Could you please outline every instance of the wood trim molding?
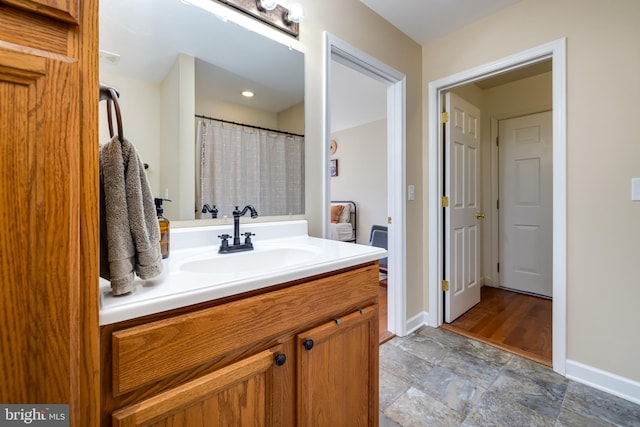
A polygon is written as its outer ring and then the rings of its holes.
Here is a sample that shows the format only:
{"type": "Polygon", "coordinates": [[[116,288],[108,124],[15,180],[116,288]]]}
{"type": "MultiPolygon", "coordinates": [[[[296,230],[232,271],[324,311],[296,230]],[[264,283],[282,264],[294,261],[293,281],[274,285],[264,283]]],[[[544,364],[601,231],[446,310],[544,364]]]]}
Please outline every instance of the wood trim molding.
{"type": "Polygon", "coordinates": [[[79,331],[77,356],[79,360],[72,379],[78,390],[76,396],[77,414],[72,425],[83,426],[96,425],[100,419],[100,340],[99,317],[99,231],[98,120],[99,67],[98,62],[98,38],[99,0],[82,0],[78,13],[81,26],[77,27],[79,34],[76,44],[72,46],[81,65],[80,82],[80,132],[78,152],[79,162],[79,186],[78,225],[80,234],[79,245],[78,278],[74,291],[79,302],[78,314],[75,326],[79,331]]]}
{"type": "Polygon", "coordinates": [[[5,0],[2,2],[18,8],[32,12],[36,14],[45,16],[73,24],[79,24],[79,4],[80,0],[73,1],[63,0],[5,0]]]}
{"type": "MultiPolygon", "coordinates": [[[[332,34],[324,32],[324,75],[325,83],[323,121],[323,134],[324,148],[322,152],[322,164],[329,165],[329,148],[331,131],[330,110],[331,67],[333,60],[387,85],[387,188],[387,203],[391,228],[389,244],[388,330],[399,336],[405,336],[407,332],[407,260],[406,202],[406,78],[405,74],[350,45],[332,34]]],[[[331,198],[328,166],[324,168],[324,191],[323,206],[329,206],[331,198]]],[[[329,237],[329,209],[323,209],[323,236],[329,237]]]]}
{"type": "Polygon", "coordinates": [[[439,124],[439,115],[441,111],[441,94],[455,87],[551,58],[553,62],[552,78],[553,92],[553,177],[553,218],[554,224],[553,247],[553,370],[564,375],[566,367],[567,321],[567,246],[566,157],[567,143],[566,120],[566,38],[556,40],[468,70],[451,75],[428,83],[428,108],[429,208],[428,212],[429,224],[429,273],[428,277],[429,289],[429,324],[435,326],[442,324],[443,314],[442,304],[443,298],[438,285],[444,274],[442,265],[443,253],[442,209],[439,208],[443,176],[442,159],[443,154],[440,146],[441,132],[439,124]]]}

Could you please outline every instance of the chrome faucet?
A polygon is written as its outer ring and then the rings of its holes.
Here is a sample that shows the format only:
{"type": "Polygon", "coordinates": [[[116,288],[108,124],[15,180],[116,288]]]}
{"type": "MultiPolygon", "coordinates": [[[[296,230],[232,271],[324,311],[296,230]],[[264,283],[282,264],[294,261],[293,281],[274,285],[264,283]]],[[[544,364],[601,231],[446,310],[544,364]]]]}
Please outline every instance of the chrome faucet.
{"type": "Polygon", "coordinates": [[[240,251],[245,251],[254,249],[250,237],[255,235],[250,232],[243,233],[245,239],[243,244],[240,243],[240,217],[244,215],[249,211],[251,212],[251,218],[257,218],[258,214],[255,208],[251,205],[246,205],[241,212],[237,205],[232,213],[234,220],[234,229],[233,244],[229,245],[228,239],[230,239],[231,235],[225,234],[218,236],[222,241],[219,249],[219,253],[228,253],[240,251]]]}

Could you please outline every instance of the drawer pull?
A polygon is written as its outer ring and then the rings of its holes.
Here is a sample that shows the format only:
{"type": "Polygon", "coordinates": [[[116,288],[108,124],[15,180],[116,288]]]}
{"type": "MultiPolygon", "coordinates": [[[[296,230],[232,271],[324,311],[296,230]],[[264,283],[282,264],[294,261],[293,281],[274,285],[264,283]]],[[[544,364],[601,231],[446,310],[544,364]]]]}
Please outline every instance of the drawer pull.
{"type": "Polygon", "coordinates": [[[276,366],[280,366],[279,367],[284,365],[286,361],[286,355],[282,353],[280,353],[275,356],[275,362],[276,366]]]}

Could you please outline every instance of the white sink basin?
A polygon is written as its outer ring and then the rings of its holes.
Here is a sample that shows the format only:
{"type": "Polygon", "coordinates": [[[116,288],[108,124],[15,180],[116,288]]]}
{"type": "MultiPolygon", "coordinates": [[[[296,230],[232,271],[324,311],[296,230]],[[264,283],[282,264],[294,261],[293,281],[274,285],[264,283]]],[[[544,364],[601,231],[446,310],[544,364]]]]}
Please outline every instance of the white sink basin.
{"type": "Polygon", "coordinates": [[[171,256],[163,261],[163,275],[151,280],[137,278],[134,292],[125,296],[113,296],[108,281],[101,279],[100,324],[105,325],[256,290],[323,274],[376,260],[388,255],[385,250],[375,247],[309,237],[306,221],[283,221],[251,224],[249,229],[257,235],[253,240],[254,250],[227,254],[218,254],[219,235],[233,233],[232,224],[201,227],[179,228],[171,231],[171,256]]]}
{"type": "Polygon", "coordinates": [[[318,256],[320,251],[309,248],[270,247],[248,251],[226,254],[210,254],[196,258],[192,258],[180,264],[178,268],[183,271],[192,273],[229,274],[236,274],[240,272],[243,274],[252,273],[259,273],[278,270],[299,265],[309,261],[318,256]]]}

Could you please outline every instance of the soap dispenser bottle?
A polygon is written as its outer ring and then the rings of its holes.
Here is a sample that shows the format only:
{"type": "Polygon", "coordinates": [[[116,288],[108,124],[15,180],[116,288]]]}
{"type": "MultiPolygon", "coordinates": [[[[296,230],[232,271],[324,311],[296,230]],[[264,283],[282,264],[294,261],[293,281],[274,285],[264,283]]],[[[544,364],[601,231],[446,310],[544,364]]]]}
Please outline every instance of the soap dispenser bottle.
{"type": "Polygon", "coordinates": [[[164,198],[155,198],[156,212],[159,224],[160,234],[160,243],[162,258],[165,259],[169,257],[170,245],[170,221],[163,216],[163,201],[172,201],[164,198]]]}

